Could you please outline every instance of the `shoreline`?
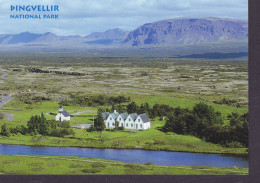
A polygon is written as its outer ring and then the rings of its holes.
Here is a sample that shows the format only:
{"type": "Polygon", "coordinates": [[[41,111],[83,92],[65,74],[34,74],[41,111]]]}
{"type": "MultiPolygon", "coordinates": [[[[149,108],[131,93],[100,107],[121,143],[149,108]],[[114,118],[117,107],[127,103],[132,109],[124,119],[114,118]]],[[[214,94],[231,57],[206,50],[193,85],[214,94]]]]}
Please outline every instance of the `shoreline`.
{"type": "Polygon", "coordinates": [[[188,153],[192,153],[209,154],[214,154],[228,156],[246,157],[249,157],[249,154],[247,153],[230,153],[224,152],[226,153],[218,152],[211,152],[195,151],[191,151],[173,150],[161,149],[157,149],[135,148],[124,148],[118,147],[112,148],[106,147],[102,147],[84,146],[76,146],[58,145],[52,145],[30,144],[23,144],[11,143],[13,144],[7,143],[0,143],[0,145],[17,145],[26,146],[51,147],[69,147],[82,148],[99,149],[105,149],[122,150],[135,150],[152,151],[158,151],[173,152],[188,153]]]}

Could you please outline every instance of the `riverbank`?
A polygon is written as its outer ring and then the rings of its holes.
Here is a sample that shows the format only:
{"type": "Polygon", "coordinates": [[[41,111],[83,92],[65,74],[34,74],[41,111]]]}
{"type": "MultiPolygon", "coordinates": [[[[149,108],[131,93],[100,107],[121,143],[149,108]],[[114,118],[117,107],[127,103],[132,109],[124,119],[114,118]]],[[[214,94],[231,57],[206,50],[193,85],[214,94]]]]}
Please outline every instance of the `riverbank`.
{"type": "Polygon", "coordinates": [[[106,131],[102,133],[102,138],[99,138],[99,133],[93,132],[87,134],[85,130],[77,129],[77,132],[75,136],[69,136],[64,138],[58,137],[31,136],[17,135],[13,135],[9,137],[0,137],[0,144],[26,145],[35,146],[46,146],[69,147],[74,147],[108,149],[137,149],[159,151],[189,152],[196,153],[205,153],[224,154],[237,155],[248,156],[247,148],[226,148],[219,145],[206,142],[198,138],[192,136],[188,136],[173,134],[168,135],[152,128],[149,132],[155,134],[150,136],[147,131],[141,131],[133,133],[129,132],[124,132],[116,131],[112,132],[106,131]],[[146,138],[147,135],[150,138],[146,138]]]}
{"type": "Polygon", "coordinates": [[[148,162],[144,165],[135,163],[125,163],[118,161],[107,160],[94,158],[63,157],[61,156],[48,156],[14,155],[0,155],[0,164],[2,165],[0,169],[0,174],[45,174],[66,175],[64,174],[73,175],[98,174],[120,175],[121,174],[150,175],[190,175],[248,175],[248,168],[226,167],[216,167],[195,165],[193,166],[161,166],[152,164],[148,162]],[[53,168],[48,168],[51,166],[53,168]]]}

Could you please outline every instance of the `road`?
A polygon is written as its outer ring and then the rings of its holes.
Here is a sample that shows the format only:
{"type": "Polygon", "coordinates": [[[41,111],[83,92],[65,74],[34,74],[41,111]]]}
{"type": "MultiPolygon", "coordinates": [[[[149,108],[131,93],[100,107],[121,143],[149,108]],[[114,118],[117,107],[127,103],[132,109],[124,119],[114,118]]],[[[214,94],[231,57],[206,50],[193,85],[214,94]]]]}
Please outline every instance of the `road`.
{"type": "MultiPolygon", "coordinates": [[[[1,103],[0,101],[0,110],[5,104],[9,103],[12,99],[13,101],[13,97],[10,95],[6,95],[8,96],[1,96],[0,99],[1,103]]],[[[6,122],[7,121],[13,121],[14,117],[14,115],[10,113],[2,112],[4,114],[6,122]]]]}

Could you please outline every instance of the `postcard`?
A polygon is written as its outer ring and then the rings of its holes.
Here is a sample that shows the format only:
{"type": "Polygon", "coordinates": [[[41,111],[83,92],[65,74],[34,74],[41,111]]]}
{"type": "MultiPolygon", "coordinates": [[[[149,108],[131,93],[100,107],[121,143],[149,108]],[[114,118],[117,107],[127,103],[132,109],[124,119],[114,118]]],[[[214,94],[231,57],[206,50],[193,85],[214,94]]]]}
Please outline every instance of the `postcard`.
{"type": "Polygon", "coordinates": [[[0,175],[221,175],[249,175],[248,114],[248,2],[244,0],[239,1],[207,0],[196,1],[166,0],[135,0],[131,1],[121,0],[61,0],[0,0],[0,165],[0,175]]]}

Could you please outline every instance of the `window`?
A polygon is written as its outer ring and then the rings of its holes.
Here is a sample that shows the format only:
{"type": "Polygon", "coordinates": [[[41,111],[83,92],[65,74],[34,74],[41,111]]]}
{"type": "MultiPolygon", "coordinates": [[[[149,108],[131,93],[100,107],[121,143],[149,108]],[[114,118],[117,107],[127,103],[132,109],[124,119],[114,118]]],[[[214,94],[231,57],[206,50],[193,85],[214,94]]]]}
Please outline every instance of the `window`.
{"type": "Polygon", "coordinates": [[[112,117],[110,117],[110,120],[112,120],[112,117]]]}
{"type": "Polygon", "coordinates": [[[140,128],[142,128],[142,124],[140,124],[140,128]]]}
{"type": "Polygon", "coordinates": [[[140,122],[140,119],[138,119],[138,122],[140,122]]]}
{"type": "Polygon", "coordinates": [[[128,127],[128,123],[126,123],[126,127],[128,127]]]}
{"type": "Polygon", "coordinates": [[[131,121],[131,118],[129,118],[129,121],[131,121]]]}
{"type": "Polygon", "coordinates": [[[123,123],[121,123],[121,127],[123,127],[123,123]]]}
{"type": "Polygon", "coordinates": [[[131,124],[131,127],[133,127],[133,124],[131,124]]]}
{"type": "Polygon", "coordinates": [[[121,121],[121,118],[118,119],[121,121]]]}
{"type": "Polygon", "coordinates": [[[112,123],[112,126],[115,126],[115,123],[112,123]]]}

